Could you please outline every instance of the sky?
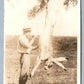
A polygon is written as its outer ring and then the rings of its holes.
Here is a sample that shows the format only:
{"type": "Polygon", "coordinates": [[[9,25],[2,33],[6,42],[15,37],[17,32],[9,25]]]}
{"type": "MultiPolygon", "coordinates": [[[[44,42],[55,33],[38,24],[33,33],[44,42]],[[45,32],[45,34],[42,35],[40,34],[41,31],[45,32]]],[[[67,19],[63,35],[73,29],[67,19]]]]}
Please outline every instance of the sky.
{"type": "MultiPolygon", "coordinates": [[[[33,6],[37,4],[37,1],[35,0],[4,0],[4,29],[5,35],[9,35],[9,34],[11,35],[22,34],[22,30],[25,25],[29,27],[31,27],[33,35],[34,34],[40,34],[40,31],[41,33],[43,26],[44,28],[45,15],[45,11],[43,11],[37,16],[31,20],[29,20],[29,18],[27,16],[28,11],[31,9],[32,9],[33,6]]],[[[63,5],[63,0],[50,0],[49,7],[49,13],[50,19],[49,17],[51,24],[55,23],[55,25],[53,35],[62,36],[76,36],[80,34],[80,7],[79,3],[74,7],[71,6],[68,10],[65,9],[63,5]]]]}

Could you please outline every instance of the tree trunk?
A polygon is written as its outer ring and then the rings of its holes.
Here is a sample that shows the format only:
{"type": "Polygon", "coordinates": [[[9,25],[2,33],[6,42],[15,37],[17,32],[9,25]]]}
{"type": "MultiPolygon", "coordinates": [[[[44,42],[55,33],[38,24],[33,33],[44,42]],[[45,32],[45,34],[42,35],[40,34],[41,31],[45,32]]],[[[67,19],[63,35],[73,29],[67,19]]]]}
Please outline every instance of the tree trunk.
{"type": "Polygon", "coordinates": [[[42,32],[40,37],[40,41],[41,45],[40,43],[41,47],[41,59],[44,60],[48,58],[52,57],[53,53],[52,40],[53,27],[50,22],[49,20],[48,11],[48,7],[46,5],[46,11],[45,20],[45,24],[42,32]]]}

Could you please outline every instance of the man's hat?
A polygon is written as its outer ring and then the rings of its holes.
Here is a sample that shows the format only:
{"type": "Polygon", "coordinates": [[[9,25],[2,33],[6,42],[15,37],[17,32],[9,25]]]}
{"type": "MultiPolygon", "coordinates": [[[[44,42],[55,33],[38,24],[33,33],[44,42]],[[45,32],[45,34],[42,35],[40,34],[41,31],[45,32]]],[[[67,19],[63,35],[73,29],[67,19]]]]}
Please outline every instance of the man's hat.
{"type": "Polygon", "coordinates": [[[23,28],[23,32],[26,33],[27,32],[31,32],[31,28],[29,24],[27,23],[25,23],[23,28]]]}
{"type": "Polygon", "coordinates": [[[23,32],[26,33],[27,32],[31,32],[31,28],[23,28],[23,32]]]}

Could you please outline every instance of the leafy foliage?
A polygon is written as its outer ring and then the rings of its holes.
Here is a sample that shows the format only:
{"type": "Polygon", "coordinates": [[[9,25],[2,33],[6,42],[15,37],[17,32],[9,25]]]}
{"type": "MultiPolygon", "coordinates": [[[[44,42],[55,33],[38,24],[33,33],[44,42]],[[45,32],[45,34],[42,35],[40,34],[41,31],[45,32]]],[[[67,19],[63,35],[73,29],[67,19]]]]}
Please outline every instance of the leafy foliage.
{"type": "MultiPolygon", "coordinates": [[[[50,0],[37,0],[39,4],[34,6],[28,13],[28,18],[32,18],[39,14],[42,10],[46,9],[47,5],[49,1],[50,0]]],[[[66,6],[67,9],[70,5],[74,6],[77,5],[78,1],[79,0],[65,0],[63,4],[65,5],[63,6],[66,6]]]]}
{"type": "Polygon", "coordinates": [[[28,13],[28,17],[30,18],[34,17],[44,9],[45,9],[47,4],[49,1],[50,0],[38,0],[38,2],[39,4],[33,7],[28,13]]]}
{"type": "Polygon", "coordinates": [[[76,4],[77,6],[78,1],[79,0],[65,0],[64,3],[64,7],[65,5],[68,9],[69,5],[75,6],[76,4]]]}

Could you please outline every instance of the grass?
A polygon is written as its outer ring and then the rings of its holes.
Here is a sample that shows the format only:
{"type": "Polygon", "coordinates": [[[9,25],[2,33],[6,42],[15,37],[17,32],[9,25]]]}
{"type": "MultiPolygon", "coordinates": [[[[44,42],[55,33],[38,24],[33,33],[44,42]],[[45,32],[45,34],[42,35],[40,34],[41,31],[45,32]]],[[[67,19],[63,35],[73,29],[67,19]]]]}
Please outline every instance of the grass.
{"type": "MultiPolygon", "coordinates": [[[[34,77],[31,80],[31,84],[77,84],[77,38],[75,37],[52,37],[52,43],[54,51],[53,52],[53,57],[68,57],[69,59],[69,61],[65,62],[63,62],[64,65],[67,69],[67,71],[65,71],[61,68],[55,64],[51,67],[48,71],[44,70],[44,63],[41,63],[39,67],[35,73],[34,77]]],[[[20,56],[17,51],[17,46],[18,36],[6,36],[5,51],[5,84],[18,84],[19,75],[20,69],[20,65],[19,60],[20,56]]],[[[35,62],[37,56],[40,55],[39,48],[36,51],[32,52],[31,61],[31,67],[32,65],[31,70],[32,68],[34,66],[35,62]]],[[[38,44],[38,36],[34,44],[34,45],[38,44]]]]}

